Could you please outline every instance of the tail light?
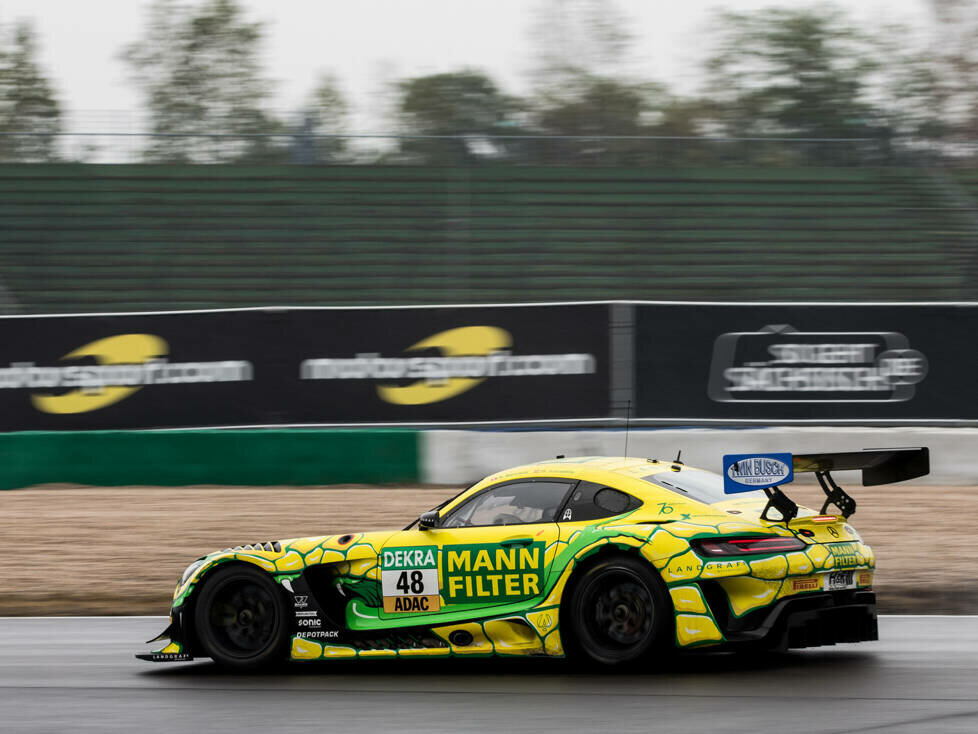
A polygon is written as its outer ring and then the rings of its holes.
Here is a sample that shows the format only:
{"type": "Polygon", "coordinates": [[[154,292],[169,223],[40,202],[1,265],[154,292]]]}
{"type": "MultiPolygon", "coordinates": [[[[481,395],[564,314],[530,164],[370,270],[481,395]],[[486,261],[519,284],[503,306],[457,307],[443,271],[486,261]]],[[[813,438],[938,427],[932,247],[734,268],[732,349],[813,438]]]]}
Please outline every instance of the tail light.
{"type": "Polygon", "coordinates": [[[796,537],[766,536],[768,537],[738,538],[724,538],[695,541],[695,546],[704,556],[733,556],[744,555],[773,554],[801,550],[807,547],[805,543],[796,537]]]}

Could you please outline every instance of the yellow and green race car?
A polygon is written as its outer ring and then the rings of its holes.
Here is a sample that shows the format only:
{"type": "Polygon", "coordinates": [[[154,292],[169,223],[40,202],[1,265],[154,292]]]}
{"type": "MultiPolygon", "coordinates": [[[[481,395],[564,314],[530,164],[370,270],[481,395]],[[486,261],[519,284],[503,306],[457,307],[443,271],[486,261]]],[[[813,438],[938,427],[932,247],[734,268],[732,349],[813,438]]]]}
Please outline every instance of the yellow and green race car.
{"type": "Polygon", "coordinates": [[[689,467],[677,460],[597,457],[567,458],[521,466],[491,475],[421,517],[405,530],[310,537],[240,546],[203,556],[188,566],[174,591],[169,627],[151,642],[168,641],[160,650],[136,656],[151,661],[184,661],[203,656],[232,668],[255,668],[281,660],[514,655],[569,657],[604,665],[631,664],[657,649],[750,646],[784,649],[877,639],[872,551],[848,522],[856,503],[832,480],[831,471],[861,470],[864,484],[882,484],[922,476],[930,471],[927,448],[800,454],[726,455],[722,475],[689,467]],[[799,472],[813,472],[827,497],[819,512],[797,506],[778,488],[799,472]]]}

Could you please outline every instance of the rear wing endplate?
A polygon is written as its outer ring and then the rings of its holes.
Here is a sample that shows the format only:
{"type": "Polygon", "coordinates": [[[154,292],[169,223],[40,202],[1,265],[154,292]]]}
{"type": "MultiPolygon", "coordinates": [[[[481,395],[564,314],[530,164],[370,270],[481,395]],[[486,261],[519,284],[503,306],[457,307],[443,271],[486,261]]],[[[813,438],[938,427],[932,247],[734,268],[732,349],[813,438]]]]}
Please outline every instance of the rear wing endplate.
{"type": "Polygon", "coordinates": [[[789,454],[735,455],[724,456],[724,479],[726,493],[762,489],[768,497],[768,502],[761,516],[764,520],[789,523],[797,514],[799,507],[776,486],[790,481],[797,472],[813,472],[826,497],[819,514],[825,515],[831,505],[835,505],[843,518],[848,519],[855,511],[857,502],[833,481],[832,471],[862,471],[862,486],[873,486],[904,481],[929,474],[929,450],[926,446],[884,449],[866,449],[858,451],[793,455],[789,454]],[[780,517],[769,517],[770,510],[776,510],[780,517]]]}

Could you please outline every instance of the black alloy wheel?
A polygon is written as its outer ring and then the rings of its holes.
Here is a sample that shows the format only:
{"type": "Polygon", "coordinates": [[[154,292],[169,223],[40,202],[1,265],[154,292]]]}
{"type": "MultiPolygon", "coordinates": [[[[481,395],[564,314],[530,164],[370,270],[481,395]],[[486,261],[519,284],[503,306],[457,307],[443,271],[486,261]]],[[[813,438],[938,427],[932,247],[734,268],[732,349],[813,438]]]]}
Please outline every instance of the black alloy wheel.
{"type": "Polygon", "coordinates": [[[214,570],[212,578],[206,579],[195,609],[195,628],[206,653],[222,666],[240,669],[252,669],[283,660],[287,653],[289,637],[284,594],[269,575],[251,566],[235,565],[214,570]]]}
{"type": "Polygon", "coordinates": [[[628,664],[640,659],[661,643],[671,623],[671,610],[662,581],[646,564],[636,559],[622,556],[602,561],[587,570],[573,589],[569,602],[569,637],[564,641],[571,657],[611,666],[628,664]]]}

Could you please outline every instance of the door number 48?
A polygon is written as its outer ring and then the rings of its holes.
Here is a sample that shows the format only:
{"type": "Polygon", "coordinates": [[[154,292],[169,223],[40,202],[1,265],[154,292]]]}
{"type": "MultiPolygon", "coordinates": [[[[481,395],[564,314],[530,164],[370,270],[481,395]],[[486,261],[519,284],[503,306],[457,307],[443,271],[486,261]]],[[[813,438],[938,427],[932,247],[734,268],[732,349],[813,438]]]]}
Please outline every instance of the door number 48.
{"type": "Polygon", "coordinates": [[[423,573],[418,570],[413,571],[402,571],[399,576],[395,584],[396,588],[406,595],[410,594],[419,595],[424,593],[424,584],[423,573]]]}

